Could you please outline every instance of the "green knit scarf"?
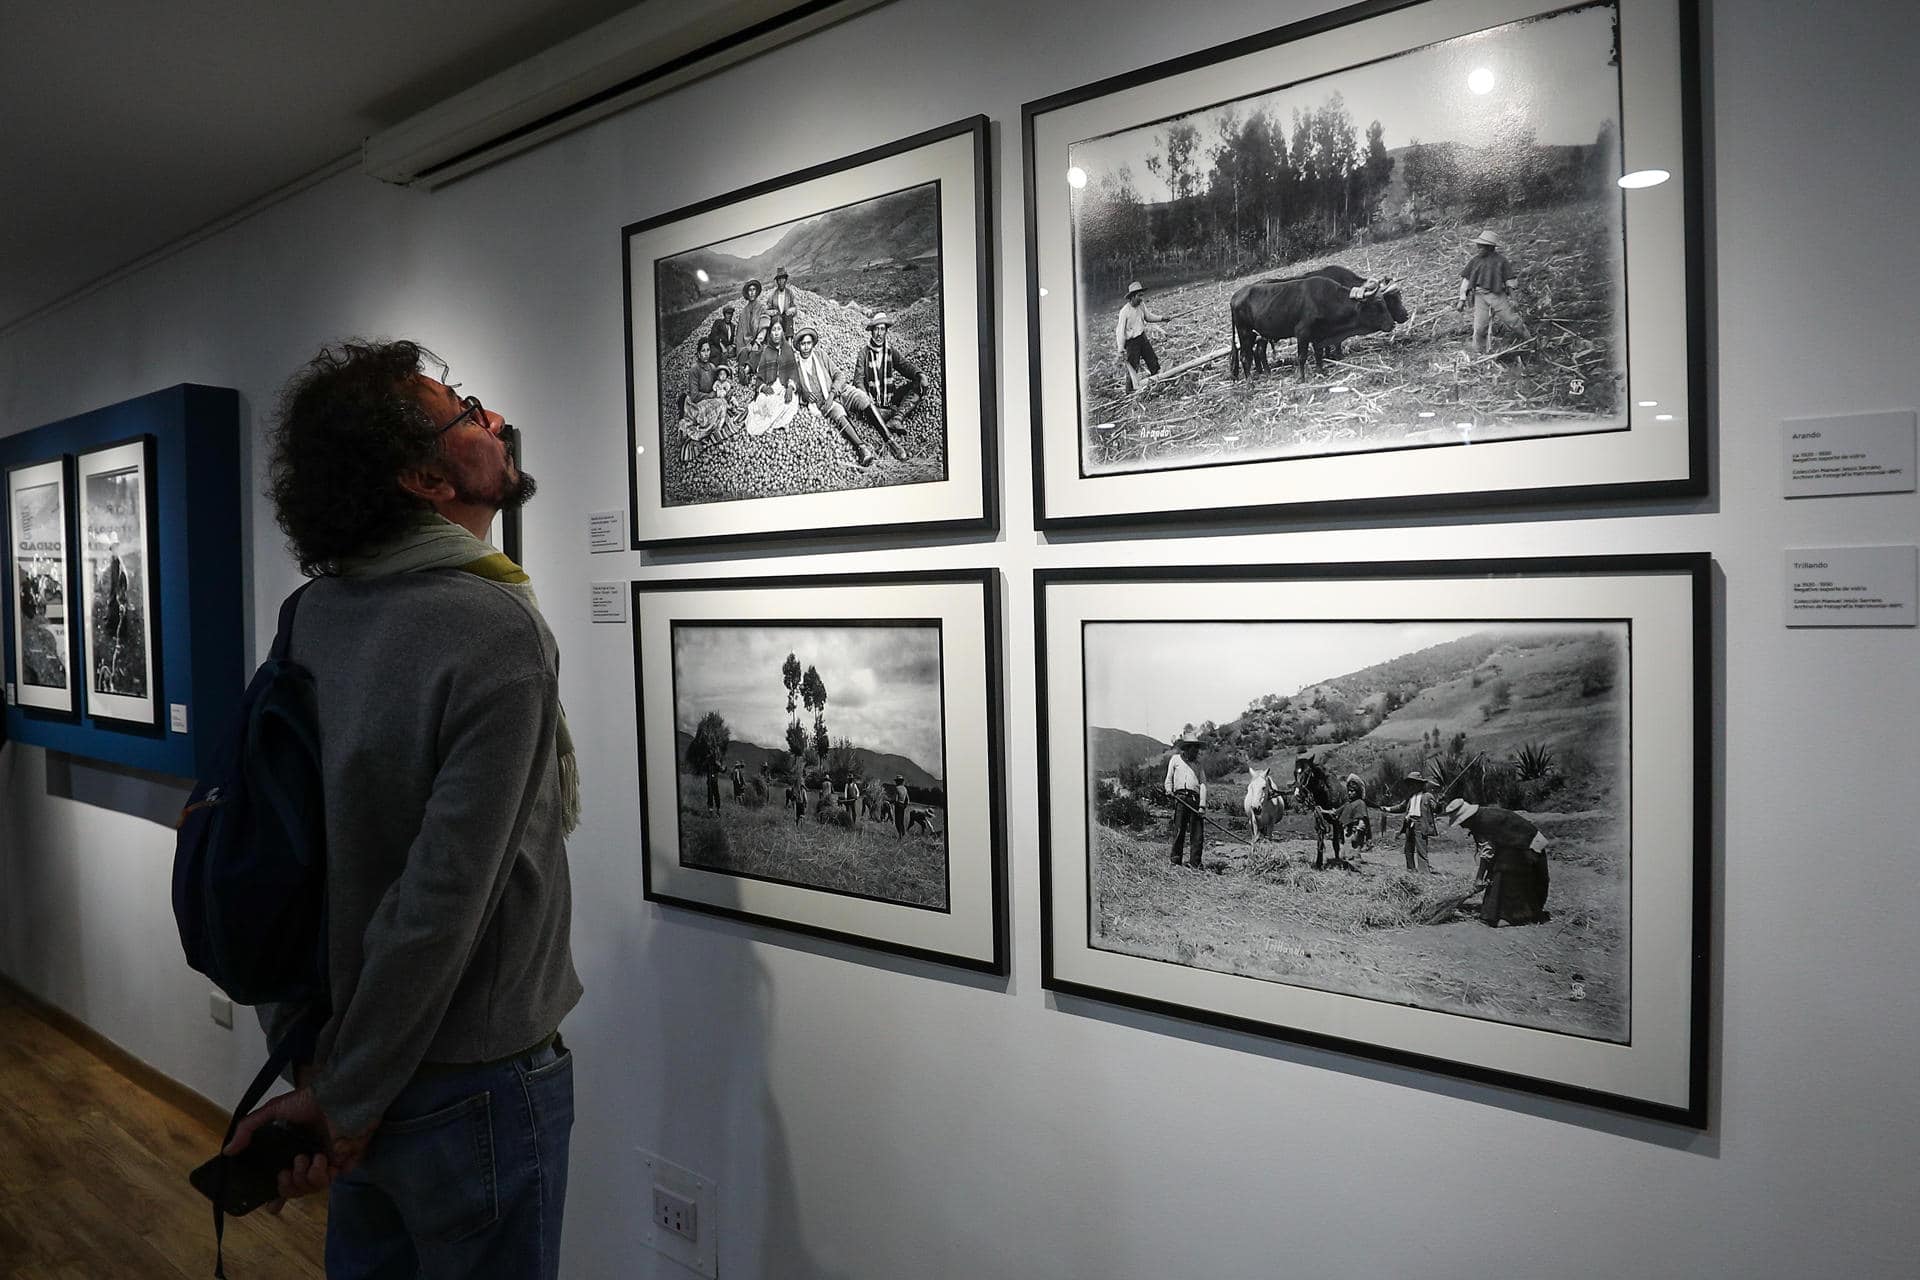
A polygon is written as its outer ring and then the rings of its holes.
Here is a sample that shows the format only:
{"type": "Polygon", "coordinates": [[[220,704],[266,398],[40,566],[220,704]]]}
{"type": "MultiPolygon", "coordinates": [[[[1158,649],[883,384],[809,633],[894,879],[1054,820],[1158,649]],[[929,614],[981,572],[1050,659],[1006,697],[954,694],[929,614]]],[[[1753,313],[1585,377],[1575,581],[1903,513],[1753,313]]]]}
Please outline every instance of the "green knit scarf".
{"type": "MultiPolygon", "coordinates": [[[[529,577],[520,566],[466,529],[433,512],[424,512],[413,527],[389,544],[368,555],[343,561],[340,567],[342,577],[367,578],[447,568],[458,569],[499,584],[518,594],[537,614],[541,611],[529,577]]],[[[571,835],[578,827],[581,810],[581,793],[576,753],[563,706],[556,721],[555,744],[561,782],[563,831],[571,835]]]]}

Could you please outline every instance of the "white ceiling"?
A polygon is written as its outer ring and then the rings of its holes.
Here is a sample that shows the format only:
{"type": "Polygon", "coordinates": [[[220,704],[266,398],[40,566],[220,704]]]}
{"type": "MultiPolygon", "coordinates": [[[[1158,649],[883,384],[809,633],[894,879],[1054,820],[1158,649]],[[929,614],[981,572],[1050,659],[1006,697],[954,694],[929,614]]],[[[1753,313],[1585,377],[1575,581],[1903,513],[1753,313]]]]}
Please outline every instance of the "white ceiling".
{"type": "Polygon", "coordinates": [[[340,158],[356,153],[362,139],[629,7],[631,0],[63,0],[0,0],[0,329],[340,158]]]}

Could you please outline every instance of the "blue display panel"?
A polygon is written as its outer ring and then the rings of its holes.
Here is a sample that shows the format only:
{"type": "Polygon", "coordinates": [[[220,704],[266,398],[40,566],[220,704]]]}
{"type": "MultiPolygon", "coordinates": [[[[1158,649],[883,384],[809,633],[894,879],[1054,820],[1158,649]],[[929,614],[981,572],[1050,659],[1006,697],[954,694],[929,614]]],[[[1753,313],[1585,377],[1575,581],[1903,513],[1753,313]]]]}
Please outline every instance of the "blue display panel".
{"type": "MultiPolygon", "coordinates": [[[[181,778],[196,778],[207,768],[213,743],[235,709],[245,684],[242,589],[238,394],[230,389],[182,383],[174,387],[0,439],[0,467],[63,455],[76,456],[102,445],[142,437],[152,439],[154,655],[153,688],[161,704],[156,727],[149,729],[94,717],[83,703],[77,717],[53,715],[26,706],[6,706],[4,739],[181,778]],[[176,732],[182,710],[186,729],[176,732]]],[[[7,601],[17,600],[10,555],[2,567],[7,601]]],[[[71,550],[73,578],[87,571],[83,548],[71,550]]],[[[10,634],[4,641],[7,679],[17,670],[10,634]]]]}

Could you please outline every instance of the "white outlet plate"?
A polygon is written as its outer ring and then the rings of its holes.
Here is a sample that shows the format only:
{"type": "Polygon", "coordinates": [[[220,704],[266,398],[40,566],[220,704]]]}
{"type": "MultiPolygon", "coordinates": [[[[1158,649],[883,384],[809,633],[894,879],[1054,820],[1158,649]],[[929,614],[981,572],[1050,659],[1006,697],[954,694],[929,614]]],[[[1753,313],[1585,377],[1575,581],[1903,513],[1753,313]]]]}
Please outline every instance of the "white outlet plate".
{"type": "Polygon", "coordinates": [[[231,1029],[234,1023],[233,1002],[220,991],[216,990],[210,993],[210,1016],[215,1023],[225,1028],[231,1029]]]}
{"type": "Polygon", "coordinates": [[[643,1241],[647,1247],[702,1276],[717,1277],[717,1199],[715,1182],[675,1164],[654,1153],[637,1149],[643,1168],[642,1210],[646,1223],[643,1241]],[[691,1240],[661,1228],[653,1211],[653,1190],[656,1186],[673,1197],[690,1204],[696,1238],[691,1240]]]}

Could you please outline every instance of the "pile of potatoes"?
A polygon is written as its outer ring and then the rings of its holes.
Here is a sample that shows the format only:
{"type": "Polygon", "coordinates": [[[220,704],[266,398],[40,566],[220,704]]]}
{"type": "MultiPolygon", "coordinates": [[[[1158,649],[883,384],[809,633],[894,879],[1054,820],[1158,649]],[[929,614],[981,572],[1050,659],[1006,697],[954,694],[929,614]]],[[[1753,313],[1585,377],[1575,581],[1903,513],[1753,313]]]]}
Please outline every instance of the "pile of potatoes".
{"type": "MultiPolygon", "coordinates": [[[[946,418],[940,333],[940,302],[938,294],[921,299],[895,317],[889,340],[922,373],[925,389],[919,405],[905,418],[889,425],[908,457],[895,459],[873,425],[852,414],[855,430],[876,457],[871,467],[859,467],[854,451],[828,419],[803,408],[784,428],[755,437],[736,426],[725,439],[700,443],[691,462],[680,460],[680,404],[699,342],[720,314],[720,305],[660,361],[660,432],[663,496],[666,505],[835,491],[940,480],[946,476],[946,418]]],[[[868,314],[852,303],[840,304],[803,288],[795,288],[801,305],[801,322],[815,326],[831,363],[852,379],[858,380],[868,314]]],[[[736,417],[743,417],[753,388],[750,379],[737,383],[729,396],[736,417]]]]}

